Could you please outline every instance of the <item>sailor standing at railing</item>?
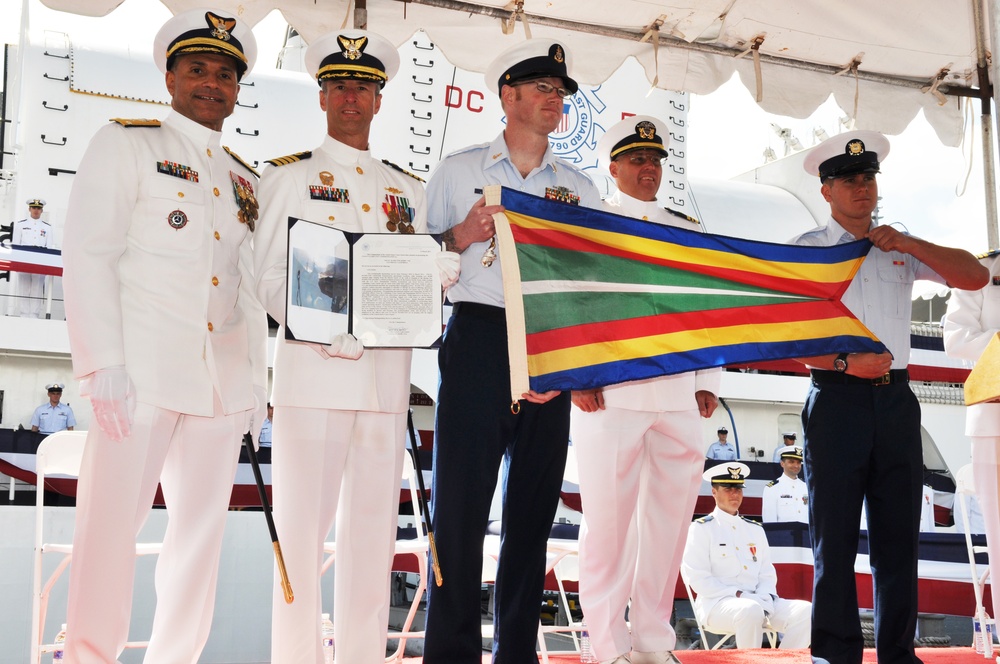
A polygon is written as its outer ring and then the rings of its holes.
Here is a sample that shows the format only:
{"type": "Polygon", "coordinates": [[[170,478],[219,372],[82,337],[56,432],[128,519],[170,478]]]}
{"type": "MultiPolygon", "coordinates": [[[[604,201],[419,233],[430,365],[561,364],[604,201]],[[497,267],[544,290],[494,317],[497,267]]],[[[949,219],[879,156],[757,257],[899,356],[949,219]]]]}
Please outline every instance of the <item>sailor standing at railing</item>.
{"type": "MultiPolygon", "coordinates": [[[[46,201],[37,198],[27,200],[29,217],[15,222],[11,241],[12,245],[53,248],[54,244],[54,234],[51,225],[41,217],[46,201]]],[[[44,313],[45,285],[46,275],[26,273],[18,273],[16,293],[20,317],[42,318],[44,313]]]]}

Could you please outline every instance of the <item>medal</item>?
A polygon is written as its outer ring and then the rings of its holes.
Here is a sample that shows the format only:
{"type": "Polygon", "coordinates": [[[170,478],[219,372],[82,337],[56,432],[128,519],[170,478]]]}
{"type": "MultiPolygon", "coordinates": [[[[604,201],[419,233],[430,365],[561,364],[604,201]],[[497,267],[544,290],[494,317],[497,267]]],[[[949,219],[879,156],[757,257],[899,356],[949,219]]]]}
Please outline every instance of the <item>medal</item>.
{"type": "Polygon", "coordinates": [[[414,209],[409,206],[408,199],[395,195],[386,195],[382,208],[388,218],[386,223],[386,227],[389,232],[397,232],[401,234],[413,234],[415,231],[412,224],[412,220],[415,213],[414,209]]]}
{"type": "Polygon", "coordinates": [[[246,224],[252,233],[255,229],[255,223],[258,218],[259,210],[259,205],[255,197],[252,184],[247,180],[234,172],[230,171],[236,202],[239,208],[237,215],[238,220],[242,223],[246,224]]]}

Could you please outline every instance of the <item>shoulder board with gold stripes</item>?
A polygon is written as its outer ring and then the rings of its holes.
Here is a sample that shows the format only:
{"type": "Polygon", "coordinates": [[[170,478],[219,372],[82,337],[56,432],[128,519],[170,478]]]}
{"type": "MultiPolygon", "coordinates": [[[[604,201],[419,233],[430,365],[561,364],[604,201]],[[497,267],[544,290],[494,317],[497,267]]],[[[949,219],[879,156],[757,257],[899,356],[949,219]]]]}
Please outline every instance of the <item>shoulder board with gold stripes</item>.
{"type": "Polygon", "coordinates": [[[778,485],[778,480],[776,479],[766,484],[765,487],[772,487],[778,485]]]}
{"type": "Polygon", "coordinates": [[[309,151],[305,151],[269,160],[266,160],[266,163],[276,166],[283,166],[303,160],[311,158],[313,152],[309,151]]]}
{"type": "Polygon", "coordinates": [[[668,213],[686,220],[696,225],[700,225],[700,222],[696,219],[678,211],[668,208],[664,208],[668,213]]]}
{"type": "Polygon", "coordinates": [[[762,524],[754,520],[744,516],[740,515],[740,518],[744,521],[750,524],[763,528],[762,524]]]}
{"type": "Polygon", "coordinates": [[[980,254],[975,257],[981,260],[1000,254],[1000,249],[993,249],[995,250],[988,251],[980,254]]]}
{"type": "Polygon", "coordinates": [[[124,127],[161,127],[161,121],[157,119],[139,119],[117,118],[111,118],[110,121],[115,122],[124,127]]]}
{"type": "Polygon", "coordinates": [[[707,515],[703,517],[695,520],[695,523],[698,523],[703,524],[711,522],[714,518],[712,515],[707,515]]]}
{"type": "Polygon", "coordinates": [[[426,181],[424,179],[416,175],[385,159],[382,159],[382,163],[422,183],[426,181]]]}
{"type": "Polygon", "coordinates": [[[235,160],[246,168],[252,173],[259,178],[260,176],[258,172],[249,164],[227,146],[223,146],[224,150],[235,160]]]}

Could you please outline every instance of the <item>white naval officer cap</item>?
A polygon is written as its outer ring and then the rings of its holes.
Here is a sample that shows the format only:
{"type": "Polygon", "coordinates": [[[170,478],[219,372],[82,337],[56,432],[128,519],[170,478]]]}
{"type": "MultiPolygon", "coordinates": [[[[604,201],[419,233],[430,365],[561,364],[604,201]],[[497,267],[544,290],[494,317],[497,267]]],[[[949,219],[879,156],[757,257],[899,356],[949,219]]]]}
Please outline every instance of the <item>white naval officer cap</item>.
{"type": "Polygon", "coordinates": [[[786,446],[779,449],[779,456],[781,460],[791,459],[794,460],[803,461],[804,457],[802,448],[794,446],[786,446]]]}
{"type": "Polygon", "coordinates": [[[51,392],[56,391],[61,392],[64,388],[64,384],[56,382],[46,385],[47,392],[51,392]]]}
{"type": "Polygon", "coordinates": [[[745,479],[750,475],[750,469],[746,464],[739,462],[732,461],[719,464],[708,469],[703,474],[703,479],[708,482],[713,486],[726,486],[738,488],[743,488],[745,479]]]}
{"type": "Polygon", "coordinates": [[[889,153],[889,140],[879,132],[867,130],[857,130],[839,134],[824,141],[810,150],[803,163],[803,167],[810,175],[817,176],[822,180],[838,177],[844,177],[861,173],[879,173],[880,163],[889,153]]]}
{"type": "Polygon", "coordinates": [[[46,205],[46,201],[42,199],[37,198],[33,198],[26,201],[27,206],[30,208],[36,207],[38,208],[42,208],[46,205]]]}
{"type": "Polygon", "coordinates": [[[512,85],[518,82],[548,77],[556,77],[561,78],[565,87],[574,95],[578,89],[578,83],[569,76],[571,55],[564,45],[550,38],[534,38],[525,40],[505,50],[495,58],[487,68],[484,74],[487,86],[491,92],[498,94],[503,85],[512,85]]]}
{"type": "Polygon", "coordinates": [[[200,8],[179,13],[164,23],[154,38],[154,61],[161,72],[166,73],[173,64],[174,58],[180,55],[194,53],[211,53],[229,56],[235,60],[240,79],[253,68],[257,55],[257,44],[252,31],[247,23],[227,12],[221,10],[200,8]]]}
{"type": "Polygon", "coordinates": [[[652,150],[664,157],[668,157],[667,148],[669,141],[669,130],[664,122],[652,116],[638,115],[623,119],[614,125],[602,136],[597,145],[597,153],[600,166],[605,169],[609,169],[610,163],[619,157],[631,151],[638,150],[652,150]]]}
{"type": "Polygon", "coordinates": [[[305,61],[307,70],[321,85],[324,80],[336,79],[376,81],[382,88],[397,73],[400,63],[398,51],[388,40],[374,32],[353,29],[330,32],[318,38],[306,48],[305,61]]]}

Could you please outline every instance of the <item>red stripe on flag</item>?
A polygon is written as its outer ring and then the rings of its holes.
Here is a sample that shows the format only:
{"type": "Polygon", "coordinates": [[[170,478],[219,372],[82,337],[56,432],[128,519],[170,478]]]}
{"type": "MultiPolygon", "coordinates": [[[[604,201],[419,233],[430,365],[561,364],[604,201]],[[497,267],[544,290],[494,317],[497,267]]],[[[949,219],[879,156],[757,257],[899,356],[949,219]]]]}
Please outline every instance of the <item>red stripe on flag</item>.
{"type": "Polygon", "coordinates": [[[549,330],[527,335],[527,351],[531,355],[594,343],[640,338],[655,335],[702,329],[723,328],[735,325],[749,325],[823,320],[850,316],[849,311],[840,302],[822,301],[810,301],[753,307],[739,307],[680,313],[670,313],[640,318],[597,322],[549,330]]]}
{"type": "Polygon", "coordinates": [[[511,224],[512,233],[516,242],[525,244],[619,257],[654,265],[669,267],[766,289],[825,299],[838,299],[851,281],[824,283],[800,279],[789,279],[715,265],[697,264],[660,258],[620,249],[561,231],[551,230],[527,229],[511,224]]]}

